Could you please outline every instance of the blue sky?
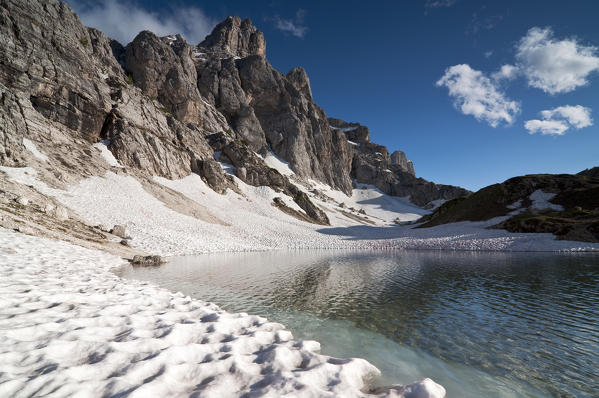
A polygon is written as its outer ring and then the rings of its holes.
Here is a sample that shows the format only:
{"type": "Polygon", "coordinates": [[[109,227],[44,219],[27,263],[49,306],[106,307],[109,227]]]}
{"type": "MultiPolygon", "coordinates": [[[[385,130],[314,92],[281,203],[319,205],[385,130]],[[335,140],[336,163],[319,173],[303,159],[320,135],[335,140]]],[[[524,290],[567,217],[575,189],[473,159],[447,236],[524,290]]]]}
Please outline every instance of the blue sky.
{"type": "Polygon", "coordinates": [[[370,2],[356,1],[308,1],[300,3],[276,1],[181,1],[177,3],[152,1],[77,0],[70,2],[86,24],[97,27],[124,42],[131,39],[137,29],[147,28],[161,34],[182,32],[194,45],[218,22],[230,14],[250,19],[266,36],[268,60],[283,73],[296,66],[304,67],[309,75],[315,100],[329,115],[370,126],[372,140],[388,147],[390,151],[401,149],[414,161],[417,175],[436,182],[463,186],[473,190],[518,175],[530,173],[573,173],[599,164],[599,55],[598,0],[542,1],[415,0],[370,2]]]}

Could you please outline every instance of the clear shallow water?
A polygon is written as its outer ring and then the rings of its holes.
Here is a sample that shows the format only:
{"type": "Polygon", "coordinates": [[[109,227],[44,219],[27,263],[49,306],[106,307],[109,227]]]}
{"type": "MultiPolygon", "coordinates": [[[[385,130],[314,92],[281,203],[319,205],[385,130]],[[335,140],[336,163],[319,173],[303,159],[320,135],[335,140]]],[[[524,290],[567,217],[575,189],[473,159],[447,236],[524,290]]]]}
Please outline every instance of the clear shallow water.
{"type": "Polygon", "coordinates": [[[364,357],[384,372],[379,384],[408,383],[429,376],[447,389],[447,397],[594,397],[599,392],[599,256],[590,254],[564,255],[545,253],[501,253],[404,251],[384,252],[302,251],[280,251],[263,253],[229,253],[173,258],[169,264],[155,268],[124,268],[118,274],[128,278],[152,281],[164,287],[215,303],[228,311],[255,313],[286,325],[297,339],[313,339],[321,342],[323,354],[341,357],[364,357]]]}

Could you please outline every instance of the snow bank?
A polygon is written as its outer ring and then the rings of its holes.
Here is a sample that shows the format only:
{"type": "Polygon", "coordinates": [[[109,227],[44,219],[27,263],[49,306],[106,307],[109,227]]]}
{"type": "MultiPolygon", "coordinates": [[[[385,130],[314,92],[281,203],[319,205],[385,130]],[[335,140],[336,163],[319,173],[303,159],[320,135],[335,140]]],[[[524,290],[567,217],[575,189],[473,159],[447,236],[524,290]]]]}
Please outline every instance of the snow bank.
{"type": "MultiPolygon", "coordinates": [[[[362,397],[379,373],[375,367],[361,359],[337,359],[317,354],[319,344],[312,341],[293,341],[291,334],[281,325],[257,316],[227,313],[215,306],[141,282],[122,280],[108,270],[123,263],[119,257],[60,242],[20,234],[0,228],[0,396],[22,397],[39,396],[124,396],[135,397],[246,396],[362,397]]],[[[377,396],[402,396],[417,392],[417,396],[444,397],[443,388],[428,380],[408,386],[383,391],[377,396]]]]}
{"type": "MultiPolygon", "coordinates": [[[[312,224],[299,220],[276,209],[271,203],[275,196],[281,196],[287,204],[293,206],[292,199],[269,188],[250,186],[235,178],[243,195],[229,191],[224,195],[217,194],[205,184],[199,176],[194,174],[178,180],[171,180],[155,177],[155,181],[176,191],[205,207],[212,217],[223,221],[216,224],[176,212],[147,192],[135,178],[109,172],[103,177],[89,177],[65,191],[52,188],[37,179],[35,170],[31,168],[13,168],[0,166],[0,170],[17,182],[33,186],[41,192],[56,198],[92,225],[103,224],[109,226],[123,223],[132,239],[130,244],[147,252],[166,256],[228,251],[249,251],[310,248],[425,249],[501,251],[599,251],[599,244],[557,240],[550,234],[511,233],[504,230],[486,228],[499,223],[501,218],[482,222],[462,222],[421,229],[416,228],[412,225],[387,225],[385,221],[376,225],[365,225],[341,215],[338,205],[313,199],[325,209],[333,225],[329,227],[312,224]]],[[[317,186],[327,196],[347,205],[365,208],[367,213],[388,220],[425,211],[410,204],[407,199],[389,197],[369,187],[355,190],[351,198],[339,191],[334,191],[322,184],[317,186]]]]}

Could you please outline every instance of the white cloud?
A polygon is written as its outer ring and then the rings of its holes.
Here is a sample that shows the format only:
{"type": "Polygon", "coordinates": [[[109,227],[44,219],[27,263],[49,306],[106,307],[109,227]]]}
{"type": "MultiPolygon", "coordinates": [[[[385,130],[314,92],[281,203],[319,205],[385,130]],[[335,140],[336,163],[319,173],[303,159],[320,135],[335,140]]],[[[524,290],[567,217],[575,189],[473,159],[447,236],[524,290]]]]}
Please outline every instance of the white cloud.
{"type": "Polygon", "coordinates": [[[507,64],[501,67],[498,71],[492,74],[493,79],[497,80],[501,80],[505,79],[508,80],[512,80],[516,78],[519,72],[519,70],[516,66],[507,64]]]}
{"type": "Polygon", "coordinates": [[[490,51],[486,51],[484,54],[485,58],[489,58],[493,55],[494,51],[492,50],[488,50],[490,51]]]}
{"type": "Polygon", "coordinates": [[[275,27],[280,30],[291,34],[299,38],[303,38],[309,29],[304,25],[305,10],[299,9],[296,13],[295,19],[293,20],[280,18],[278,15],[274,17],[275,27]]]}
{"type": "Polygon", "coordinates": [[[444,75],[440,80],[436,82],[436,86],[443,86],[449,88],[449,94],[454,100],[454,106],[460,110],[463,114],[474,116],[477,120],[483,120],[493,127],[497,126],[503,122],[509,124],[513,123],[515,116],[519,113],[520,109],[519,103],[508,99],[498,88],[496,83],[481,72],[473,69],[466,64],[452,66],[446,70],[444,75]]]}
{"type": "Polygon", "coordinates": [[[593,125],[593,121],[591,117],[591,109],[579,105],[575,106],[566,105],[550,110],[545,110],[540,112],[542,120],[530,120],[525,123],[525,128],[532,134],[539,132],[544,135],[564,135],[570,127],[578,129],[588,127],[593,125]]]}
{"type": "Polygon", "coordinates": [[[541,111],[541,116],[545,119],[562,118],[567,120],[569,124],[578,129],[586,127],[592,126],[593,122],[591,116],[591,109],[578,105],[576,106],[563,106],[550,110],[541,111]]]}
{"type": "Polygon", "coordinates": [[[575,39],[555,40],[553,36],[553,31],[549,28],[543,29],[536,27],[529,30],[526,36],[521,39],[517,46],[516,58],[521,69],[527,78],[530,86],[538,88],[548,93],[553,94],[569,92],[588,83],[588,78],[591,73],[599,70],[599,56],[597,56],[597,48],[593,46],[584,46],[575,39]]]}
{"type": "Polygon", "coordinates": [[[544,135],[563,135],[569,128],[568,124],[563,121],[547,120],[530,120],[525,122],[525,128],[532,134],[539,132],[544,135]]]}
{"type": "Polygon", "coordinates": [[[146,10],[134,1],[101,0],[92,2],[85,0],[68,0],[68,2],[77,13],[84,24],[99,29],[108,36],[118,41],[124,45],[130,42],[141,30],[148,30],[160,36],[179,33],[192,44],[200,43],[215,25],[216,21],[208,17],[199,7],[187,7],[175,8],[169,13],[159,13],[146,10]]]}

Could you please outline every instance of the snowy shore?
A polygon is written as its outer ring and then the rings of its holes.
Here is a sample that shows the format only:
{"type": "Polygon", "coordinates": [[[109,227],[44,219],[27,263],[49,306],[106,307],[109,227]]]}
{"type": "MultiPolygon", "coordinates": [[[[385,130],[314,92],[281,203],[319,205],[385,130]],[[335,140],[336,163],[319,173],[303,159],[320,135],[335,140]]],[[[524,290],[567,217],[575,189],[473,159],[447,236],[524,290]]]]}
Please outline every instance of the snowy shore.
{"type": "MultiPolygon", "coordinates": [[[[364,397],[380,371],[362,359],[340,360],[317,354],[319,343],[311,341],[296,342],[284,327],[257,316],[223,312],[216,306],[156,287],[148,283],[122,280],[109,270],[124,263],[119,257],[57,241],[40,238],[0,229],[0,396],[10,397],[51,396],[95,397],[99,396],[168,397],[209,396],[218,397],[251,396],[364,397]]],[[[444,389],[428,380],[408,386],[383,390],[375,396],[444,397],[444,389]]]]}

